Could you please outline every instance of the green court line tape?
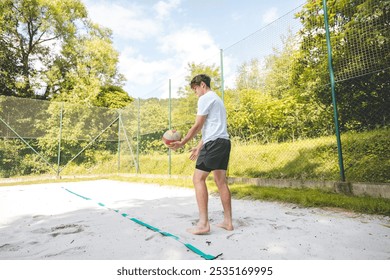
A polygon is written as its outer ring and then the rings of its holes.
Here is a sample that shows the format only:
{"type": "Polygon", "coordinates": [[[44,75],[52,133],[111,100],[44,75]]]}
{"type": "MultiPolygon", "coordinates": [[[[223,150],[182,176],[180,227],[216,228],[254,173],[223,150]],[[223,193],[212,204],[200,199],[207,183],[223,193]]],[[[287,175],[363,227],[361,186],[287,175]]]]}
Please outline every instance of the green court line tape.
{"type": "Polygon", "coordinates": [[[187,248],[199,255],[200,255],[207,260],[213,260],[220,256],[221,255],[223,254],[220,254],[216,256],[206,254],[198,249],[192,245],[187,243],[183,243],[187,248]]]}
{"type": "Polygon", "coordinates": [[[92,200],[90,198],[83,196],[73,192],[68,189],[64,189],[67,191],[77,196],[86,200],[92,200]]]}
{"type": "Polygon", "coordinates": [[[157,228],[154,227],[139,220],[134,218],[131,218],[129,219],[141,225],[146,227],[147,228],[160,233],[161,231],[157,228]]]}
{"type": "Polygon", "coordinates": [[[176,236],[167,232],[161,232],[159,233],[165,236],[173,238],[177,240],[179,240],[179,237],[176,236]]]}
{"type": "MultiPolygon", "coordinates": [[[[164,236],[172,238],[177,241],[181,243],[190,250],[195,253],[207,260],[213,260],[217,258],[222,255],[222,253],[215,256],[207,254],[203,252],[194,246],[190,244],[182,242],[179,237],[170,233],[162,231],[159,229],[140,220],[135,218],[132,218],[128,217],[129,215],[125,213],[121,213],[121,216],[127,218],[132,221],[149,229],[159,233],[164,236]]],[[[62,187],[62,188],[70,193],[79,197],[85,200],[91,200],[92,202],[92,199],[81,195],[70,190],[66,188],[62,187]]],[[[115,212],[119,213],[119,210],[110,208],[108,207],[104,204],[100,202],[96,203],[100,206],[104,207],[115,212]]]]}

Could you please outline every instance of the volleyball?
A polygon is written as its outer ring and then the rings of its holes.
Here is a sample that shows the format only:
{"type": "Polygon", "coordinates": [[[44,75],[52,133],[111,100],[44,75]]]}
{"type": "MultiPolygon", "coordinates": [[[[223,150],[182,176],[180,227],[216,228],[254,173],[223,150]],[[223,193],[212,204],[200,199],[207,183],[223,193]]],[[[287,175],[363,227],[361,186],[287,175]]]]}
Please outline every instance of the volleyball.
{"type": "Polygon", "coordinates": [[[169,130],[167,130],[163,135],[162,140],[165,145],[168,145],[172,143],[173,142],[182,140],[181,139],[181,134],[177,130],[171,129],[169,130]]]}

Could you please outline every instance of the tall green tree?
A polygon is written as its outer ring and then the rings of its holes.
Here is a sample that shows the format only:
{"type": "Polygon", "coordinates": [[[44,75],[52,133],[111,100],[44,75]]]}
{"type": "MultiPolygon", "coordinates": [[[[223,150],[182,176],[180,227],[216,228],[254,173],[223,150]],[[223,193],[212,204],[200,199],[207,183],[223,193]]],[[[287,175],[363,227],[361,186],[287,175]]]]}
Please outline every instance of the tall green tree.
{"type": "Polygon", "coordinates": [[[18,71],[12,73],[13,68],[4,68],[1,70],[10,75],[16,74],[17,83],[13,84],[6,84],[8,92],[14,92],[16,95],[24,97],[34,97],[41,88],[42,76],[44,72],[51,65],[48,65],[54,56],[53,50],[56,44],[59,44],[74,37],[77,29],[76,25],[78,21],[86,19],[87,15],[87,11],[80,1],[76,0],[63,1],[55,0],[51,1],[47,0],[2,0],[0,3],[0,36],[1,46],[4,53],[14,53],[15,65],[18,71]]]}
{"type": "Polygon", "coordinates": [[[248,63],[249,62],[244,62],[243,64],[238,67],[238,75],[236,79],[236,87],[238,90],[245,89],[253,89],[258,90],[263,88],[264,86],[264,73],[262,73],[262,68],[258,59],[256,58],[252,60],[248,63]]]}
{"type": "Polygon", "coordinates": [[[117,51],[113,49],[110,30],[88,22],[87,33],[82,33],[64,45],[61,53],[54,62],[48,73],[46,94],[50,96],[54,96],[56,100],[75,102],[82,102],[87,104],[96,105],[112,104],[114,108],[124,107],[133,100],[122,94],[124,89],[119,89],[125,79],[118,72],[117,66],[119,61],[119,56],[117,51]],[[110,96],[116,95],[116,99],[109,99],[110,96]],[[118,101],[117,104],[113,104],[114,100],[118,101]]]}
{"type": "MultiPolygon", "coordinates": [[[[112,33],[109,29],[98,26],[89,20],[86,8],[81,0],[0,0],[0,7],[0,94],[31,98],[56,99],[61,101],[80,102],[92,105],[108,103],[101,100],[109,88],[115,90],[111,93],[121,92],[112,87],[122,87],[124,79],[117,69],[119,54],[113,47],[111,38],[112,33]]],[[[129,98],[123,97],[114,107],[121,103],[132,102],[129,98]]]]}
{"type": "Polygon", "coordinates": [[[101,87],[100,91],[96,98],[96,100],[94,104],[95,106],[111,108],[123,108],[125,107],[130,103],[134,101],[134,98],[131,97],[121,87],[112,85],[107,85],[109,86],[105,86],[101,87]]]}
{"type": "Polygon", "coordinates": [[[264,65],[260,67],[258,61],[252,60],[250,64],[244,63],[238,68],[236,88],[226,91],[226,104],[228,115],[229,132],[232,136],[247,140],[254,140],[265,143],[274,142],[292,141],[304,138],[315,137],[329,133],[329,127],[326,120],[331,124],[332,115],[311,95],[297,89],[292,78],[294,73],[293,68],[294,62],[299,53],[297,38],[290,32],[286,37],[282,37],[282,47],[278,49],[274,48],[272,54],[266,57],[264,65]]]}
{"type": "Polygon", "coordinates": [[[0,39],[0,95],[12,96],[17,95],[17,89],[16,87],[18,83],[18,77],[22,77],[21,68],[17,66],[18,64],[16,52],[13,48],[8,48],[6,42],[0,39]]]}
{"type": "MultiPolygon", "coordinates": [[[[390,2],[379,0],[339,0],[337,1],[327,1],[332,50],[333,64],[336,80],[336,91],[342,129],[349,129],[358,130],[387,125],[389,117],[390,95],[389,73],[390,61],[390,31],[388,27],[390,10],[390,2]]],[[[331,98],[329,82],[328,63],[322,1],[308,1],[301,12],[297,14],[303,26],[300,32],[302,41],[299,55],[294,66],[293,82],[296,88],[304,94],[313,96],[325,106],[331,106],[331,98]]]]}

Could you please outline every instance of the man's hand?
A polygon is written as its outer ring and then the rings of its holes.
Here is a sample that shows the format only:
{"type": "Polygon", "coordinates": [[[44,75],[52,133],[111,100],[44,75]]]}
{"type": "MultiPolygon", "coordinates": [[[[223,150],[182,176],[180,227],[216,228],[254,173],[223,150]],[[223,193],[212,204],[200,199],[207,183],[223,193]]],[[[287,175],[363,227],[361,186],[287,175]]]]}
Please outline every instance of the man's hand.
{"type": "Polygon", "coordinates": [[[176,141],[171,143],[168,145],[168,149],[169,148],[173,150],[176,150],[184,146],[181,141],[176,141]]]}
{"type": "Polygon", "coordinates": [[[194,161],[198,158],[200,150],[200,148],[198,147],[193,148],[191,149],[190,160],[194,161]]]}
{"type": "Polygon", "coordinates": [[[172,143],[166,146],[171,149],[176,150],[182,147],[189,141],[199,132],[200,132],[206,120],[207,116],[208,115],[197,115],[196,118],[195,123],[190,129],[185,137],[179,141],[172,142],[172,143]]]}

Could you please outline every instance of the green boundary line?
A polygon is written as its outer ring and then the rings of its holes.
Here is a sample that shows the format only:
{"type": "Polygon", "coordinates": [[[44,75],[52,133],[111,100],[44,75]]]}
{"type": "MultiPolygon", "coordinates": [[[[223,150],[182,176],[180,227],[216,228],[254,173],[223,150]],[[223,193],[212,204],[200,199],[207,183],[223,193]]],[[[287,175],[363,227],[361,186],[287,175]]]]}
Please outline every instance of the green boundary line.
{"type": "MultiPolygon", "coordinates": [[[[190,244],[182,242],[179,237],[170,233],[162,231],[159,229],[140,220],[135,218],[130,218],[128,214],[124,213],[120,213],[123,217],[128,219],[136,223],[149,229],[159,233],[164,236],[172,238],[177,241],[181,243],[187,248],[198,255],[207,260],[213,260],[217,258],[222,255],[222,253],[215,256],[207,254],[203,252],[194,246],[190,244]]],[[[92,201],[92,199],[79,194],[72,191],[66,188],[62,187],[62,188],[68,192],[85,200],[89,200],[92,201]]],[[[114,209],[107,207],[104,203],[98,202],[97,204],[102,207],[104,207],[109,210],[113,210],[114,212],[119,213],[120,211],[116,209],[114,209]]]]}

